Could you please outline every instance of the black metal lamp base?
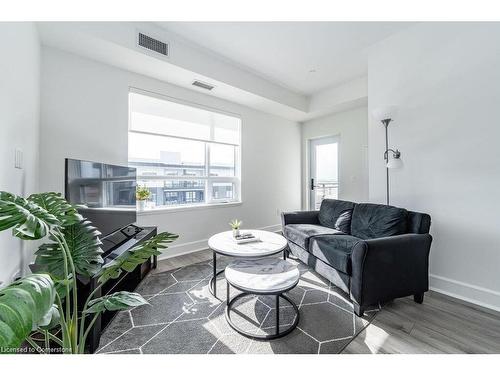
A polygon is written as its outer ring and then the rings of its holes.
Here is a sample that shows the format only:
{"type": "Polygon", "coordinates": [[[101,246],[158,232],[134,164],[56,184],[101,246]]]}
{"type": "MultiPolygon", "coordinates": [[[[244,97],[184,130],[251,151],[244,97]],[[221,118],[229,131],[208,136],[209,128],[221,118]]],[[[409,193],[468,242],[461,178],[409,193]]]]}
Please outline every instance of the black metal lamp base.
{"type": "Polygon", "coordinates": [[[240,334],[248,338],[259,340],[271,340],[283,337],[287,335],[295,329],[298,324],[299,320],[299,312],[298,308],[294,302],[287,296],[283,294],[276,295],[276,331],[274,334],[262,335],[254,334],[243,330],[234,324],[231,318],[230,312],[232,307],[236,301],[245,296],[249,295],[253,295],[253,293],[245,292],[236,295],[233,299],[229,299],[229,284],[228,286],[228,296],[226,308],[225,313],[226,320],[231,327],[240,334]],[[284,300],[288,301],[295,311],[295,317],[292,325],[285,330],[280,332],[279,317],[279,298],[283,298],[284,300]]]}

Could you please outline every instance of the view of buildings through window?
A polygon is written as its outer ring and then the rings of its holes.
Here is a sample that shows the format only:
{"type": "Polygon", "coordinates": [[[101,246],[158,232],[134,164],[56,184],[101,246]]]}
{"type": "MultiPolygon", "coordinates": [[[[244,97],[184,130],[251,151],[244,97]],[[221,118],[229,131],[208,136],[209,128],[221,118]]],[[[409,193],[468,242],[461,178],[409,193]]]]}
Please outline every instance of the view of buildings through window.
{"type": "Polygon", "coordinates": [[[151,191],[150,204],[156,206],[176,206],[209,203],[218,203],[238,201],[240,196],[240,118],[143,94],[131,92],[129,96],[130,115],[129,134],[129,165],[137,168],[138,185],[145,186],[151,191]]]}

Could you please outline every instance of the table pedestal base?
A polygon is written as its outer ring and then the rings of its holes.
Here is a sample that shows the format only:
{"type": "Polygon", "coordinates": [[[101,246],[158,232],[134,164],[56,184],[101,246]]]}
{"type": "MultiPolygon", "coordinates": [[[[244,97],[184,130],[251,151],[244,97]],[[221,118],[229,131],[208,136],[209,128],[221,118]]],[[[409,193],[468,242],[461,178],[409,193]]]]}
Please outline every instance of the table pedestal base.
{"type": "Polygon", "coordinates": [[[220,300],[220,299],[221,298],[217,297],[216,290],[216,282],[217,276],[218,276],[223,273],[224,273],[225,270],[224,269],[215,273],[209,281],[209,292],[216,298],[220,300]]]}
{"type": "Polygon", "coordinates": [[[299,320],[299,311],[296,305],[289,297],[282,293],[275,295],[276,299],[276,307],[275,305],[276,313],[276,330],[274,334],[261,335],[255,334],[245,331],[241,329],[235,325],[231,318],[231,309],[235,302],[245,296],[250,295],[254,295],[254,293],[246,292],[241,293],[237,295],[232,299],[229,298],[230,291],[230,287],[228,282],[227,289],[227,303],[225,313],[226,320],[231,327],[236,331],[245,337],[260,340],[270,340],[280,338],[285,336],[294,330],[298,324],[299,320]],[[280,332],[279,319],[279,299],[281,298],[289,302],[295,311],[295,317],[292,325],[285,330],[280,332]]]}

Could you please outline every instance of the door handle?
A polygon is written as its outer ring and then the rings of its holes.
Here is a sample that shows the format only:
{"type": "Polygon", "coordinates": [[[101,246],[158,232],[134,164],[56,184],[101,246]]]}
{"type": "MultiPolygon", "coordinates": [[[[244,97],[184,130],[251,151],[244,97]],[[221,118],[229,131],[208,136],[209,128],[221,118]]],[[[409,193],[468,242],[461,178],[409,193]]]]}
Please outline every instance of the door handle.
{"type": "Polygon", "coordinates": [[[314,178],[311,178],[311,182],[310,189],[313,190],[314,190],[314,178]]]}

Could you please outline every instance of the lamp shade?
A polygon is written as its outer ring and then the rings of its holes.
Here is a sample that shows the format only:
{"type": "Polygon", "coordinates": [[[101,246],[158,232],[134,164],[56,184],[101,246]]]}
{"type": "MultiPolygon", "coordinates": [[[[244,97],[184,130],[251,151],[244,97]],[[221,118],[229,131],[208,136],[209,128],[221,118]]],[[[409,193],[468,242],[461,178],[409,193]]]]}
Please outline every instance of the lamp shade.
{"type": "Polygon", "coordinates": [[[397,115],[397,107],[393,105],[388,105],[390,106],[386,106],[375,108],[372,112],[372,116],[375,120],[380,121],[382,121],[388,119],[394,120],[397,115]]]}
{"type": "Polygon", "coordinates": [[[403,162],[400,157],[396,158],[392,157],[393,158],[389,158],[388,163],[387,161],[386,167],[390,169],[399,169],[403,168],[404,165],[403,162]]]}

